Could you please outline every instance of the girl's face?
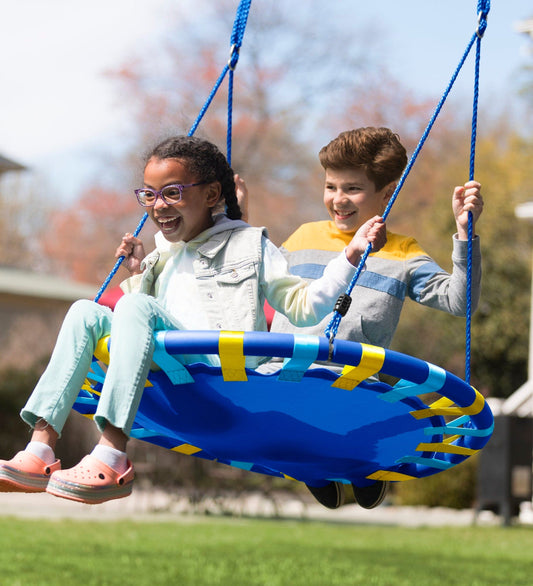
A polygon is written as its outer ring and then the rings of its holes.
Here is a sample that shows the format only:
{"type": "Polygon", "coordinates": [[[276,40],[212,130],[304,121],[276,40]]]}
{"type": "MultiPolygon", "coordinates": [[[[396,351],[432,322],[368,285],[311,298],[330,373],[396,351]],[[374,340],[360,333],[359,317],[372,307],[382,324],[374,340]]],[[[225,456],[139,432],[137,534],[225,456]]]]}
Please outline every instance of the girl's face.
{"type": "Polygon", "coordinates": [[[394,182],[377,191],[374,183],[368,178],[363,170],[349,168],[340,170],[326,169],[324,196],[323,200],[328,212],[338,229],[345,233],[355,233],[360,226],[376,215],[382,215],[390,198],[394,192],[395,184],[394,182]]]}
{"type": "MultiPolygon", "coordinates": [[[[213,221],[211,211],[220,198],[221,185],[217,182],[183,188],[181,200],[173,205],[168,205],[158,196],[154,206],[147,209],[148,214],[167,240],[173,243],[183,241],[188,242],[213,225],[213,221]]],[[[151,158],[146,165],[144,172],[144,186],[160,192],[166,186],[178,184],[185,185],[199,182],[203,178],[192,175],[187,169],[186,162],[179,159],[170,158],[166,159],[151,158]]]]}

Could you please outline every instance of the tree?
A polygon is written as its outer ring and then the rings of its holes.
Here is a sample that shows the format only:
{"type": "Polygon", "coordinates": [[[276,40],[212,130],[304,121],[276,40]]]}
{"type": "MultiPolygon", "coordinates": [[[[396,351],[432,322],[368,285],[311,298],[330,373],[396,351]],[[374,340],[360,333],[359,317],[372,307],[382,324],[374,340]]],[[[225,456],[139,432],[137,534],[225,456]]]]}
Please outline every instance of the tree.
{"type": "Polygon", "coordinates": [[[2,176],[0,182],[0,204],[2,208],[2,214],[0,218],[0,256],[2,265],[27,269],[38,268],[39,264],[39,246],[40,238],[47,228],[47,221],[49,210],[49,204],[36,188],[31,180],[20,172],[10,172],[2,176]]]}
{"type": "MultiPolygon", "coordinates": [[[[481,182],[486,205],[478,226],[482,239],[483,273],[482,291],[480,305],[472,320],[472,384],[486,395],[506,397],[527,380],[528,327],[530,284],[531,228],[515,218],[514,209],[533,188],[533,175],[529,165],[532,143],[521,138],[510,129],[506,121],[502,120],[495,127],[485,130],[483,137],[478,141],[476,175],[481,182]]],[[[434,311],[430,320],[424,319],[425,309],[409,304],[405,309],[395,340],[395,348],[408,354],[413,354],[440,365],[461,377],[465,376],[465,321],[434,311]]],[[[449,269],[450,235],[454,229],[450,205],[451,190],[450,179],[455,177],[461,184],[468,153],[442,164],[441,171],[446,178],[447,186],[441,181],[436,182],[437,199],[432,203],[430,212],[433,218],[432,230],[418,237],[421,243],[443,267],[449,269]]],[[[469,144],[465,133],[463,144],[469,144]]]]}
{"type": "MultiPolygon", "coordinates": [[[[313,0],[304,5],[279,3],[257,4],[251,12],[235,79],[232,164],[235,170],[245,177],[251,192],[250,218],[252,223],[268,226],[271,238],[278,243],[303,220],[321,217],[322,205],[319,198],[306,198],[304,208],[299,200],[300,194],[316,193],[317,151],[328,128],[332,100],[342,109],[349,95],[362,84],[374,64],[370,49],[376,45],[369,32],[361,31],[354,43],[353,30],[346,29],[330,7],[313,0]]],[[[167,37],[155,47],[134,58],[113,74],[138,123],[136,142],[144,145],[153,143],[164,135],[188,132],[229,54],[228,40],[236,3],[225,1],[215,3],[199,0],[193,12],[187,10],[187,3],[178,5],[167,37]]],[[[218,92],[197,132],[224,147],[226,139],[226,85],[218,92]]]]}
{"type": "MultiPolygon", "coordinates": [[[[42,241],[44,255],[48,260],[52,271],[74,280],[90,283],[102,283],[114,264],[114,252],[119,244],[122,234],[133,231],[142,215],[142,210],[139,206],[134,195],[102,188],[95,187],[84,192],[80,199],[56,212],[50,220],[50,227],[42,241]]],[[[151,229],[149,224],[146,229],[148,235],[151,229]]],[[[117,278],[124,278],[124,274],[117,278]]]]}
{"type": "MultiPolygon", "coordinates": [[[[252,194],[250,215],[252,223],[268,226],[271,239],[278,243],[303,220],[322,218],[321,181],[316,152],[323,141],[309,140],[317,134],[329,135],[329,103],[333,95],[340,108],[369,74],[372,62],[364,52],[372,45],[370,32],[362,32],[353,43],[353,30],[347,31],[323,4],[315,0],[308,7],[258,4],[251,13],[243,51],[236,73],[233,127],[233,167],[245,177],[252,194]],[[317,35],[325,23],[331,23],[326,39],[317,35]]],[[[164,135],[188,132],[225,62],[235,3],[226,0],[215,4],[202,0],[189,12],[187,2],[179,3],[167,37],[157,40],[157,45],[148,49],[149,41],[143,44],[143,52],[109,75],[118,84],[121,107],[131,109],[135,124],[124,155],[114,162],[110,155],[107,167],[115,170],[115,181],[123,185],[139,182],[144,153],[164,135]]],[[[73,278],[101,282],[112,264],[112,254],[122,233],[133,230],[141,214],[133,199],[126,201],[119,190],[96,184],[77,200],[57,211],[45,239],[44,249],[54,270],[73,278]]],[[[226,85],[222,85],[196,133],[208,137],[223,147],[226,133],[226,85]]],[[[149,231],[145,227],[142,234],[148,242],[149,231]]]]}
{"type": "Polygon", "coordinates": [[[485,278],[481,308],[475,316],[474,333],[477,338],[473,359],[481,364],[483,369],[476,369],[476,376],[480,386],[489,386],[495,396],[507,396],[527,380],[528,330],[530,303],[531,269],[531,253],[532,249],[531,226],[517,219],[514,212],[516,205],[523,202],[533,190],[533,174],[530,163],[533,152],[533,142],[522,138],[516,133],[508,133],[505,141],[498,140],[500,133],[495,131],[480,147],[479,160],[486,178],[486,184],[492,187],[483,224],[485,271],[489,278],[485,278]]]}

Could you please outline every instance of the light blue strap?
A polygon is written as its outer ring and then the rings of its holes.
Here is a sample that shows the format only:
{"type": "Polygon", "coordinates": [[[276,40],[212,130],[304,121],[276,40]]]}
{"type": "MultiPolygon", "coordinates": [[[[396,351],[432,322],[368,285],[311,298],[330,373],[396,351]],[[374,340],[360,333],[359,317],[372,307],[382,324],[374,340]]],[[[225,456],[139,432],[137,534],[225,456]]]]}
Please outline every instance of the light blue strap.
{"type": "Polygon", "coordinates": [[[278,377],[280,381],[300,382],[309,367],[317,359],[319,348],[319,339],[317,336],[294,334],[294,345],[293,354],[290,359],[285,359],[282,369],[278,377]]]}
{"type": "Polygon", "coordinates": [[[183,364],[175,356],[171,355],[166,351],[164,341],[164,331],[155,333],[155,348],[152,359],[165,373],[174,385],[185,384],[194,382],[193,378],[183,364]]]}
{"type": "Polygon", "coordinates": [[[88,373],[86,378],[87,378],[96,382],[103,383],[105,379],[106,374],[100,365],[97,361],[93,361],[91,365],[91,369],[88,373]]]}
{"type": "Polygon", "coordinates": [[[75,403],[79,405],[83,404],[88,405],[95,405],[99,402],[96,398],[92,397],[80,397],[78,396],[75,402],[75,403]]]}
{"type": "Polygon", "coordinates": [[[235,461],[231,460],[230,463],[231,466],[245,470],[250,471],[254,465],[254,463],[243,462],[235,461]]]}
{"type": "Polygon", "coordinates": [[[440,367],[427,363],[429,368],[428,376],[424,382],[420,384],[414,383],[410,381],[402,379],[396,383],[390,391],[380,394],[379,398],[385,401],[393,403],[412,396],[415,396],[431,392],[436,392],[443,388],[446,378],[446,371],[440,367]]]}
{"type": "Polygon", "coordinates": [[[446,470],[454,466],[454,464],[450,462],[439,460],[432,458],[428,458],[413,456],[406,456],[397,460],[397,463],[410,463],[419,464],[425,466],[442,470],[446,470]]]}
{"type": "Polygon", "coordinates": [[[144,428],[135,428],[137,429],[132,429],[130,433],[130,437],[137,439],[141,439],[149,437],[154,437],[158,435],[156,432],[148,430],[144,428]]]}
{"type": "Polygon", "coordinates": [[[455,420],[450,422],[446,425],[441,427],[429,427],[424,429],[424,434],[427,435],[439,434],[468,436],[485,437],[491,435],[494,429],[494,423],[487,428],[482,429],[466,428],[462,426],[465,423],[470,420],[470,417],[465,415],[455,420]]]}

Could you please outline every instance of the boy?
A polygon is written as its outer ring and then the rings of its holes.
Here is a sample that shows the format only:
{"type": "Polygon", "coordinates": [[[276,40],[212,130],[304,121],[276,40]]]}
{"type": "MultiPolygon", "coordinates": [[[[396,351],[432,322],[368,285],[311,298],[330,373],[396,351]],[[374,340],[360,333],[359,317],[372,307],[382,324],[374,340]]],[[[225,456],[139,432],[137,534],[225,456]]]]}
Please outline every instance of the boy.
{"type": "MultiPolygon", "coordinates": [[[[471,181],[453,190],[452,205],[458,232],[453,236],[453,272],[449,274],[437,265],[421,248],[414,238],[387,232],[387,244],[378,252],[370,254],[351,295],[357,300],[341,321],[337,337],[388,348],[393,338],[406,296],[418,303],[459,316],[466,314],[466,299],[468,212],[472,212],[474,225],[482,211],[483,205],[479,183],[471,181]]],[[[319,278],[329,260],[345,247],[357,229],[370,217],[383,214],[407,163],[406,152],[397,135],[387,128],[366,127],[344,132],[320,150],[319,158],[325,173],[324,202],[331,220],[302,224],[280,247],[288,261],[291,272],[308,279],[319,278]]],[[[367,487],[353,486],[355,499],[363,508],[374,508],[384,500],[388,483],[379,481],[367,487]]],[[[344,502],[344,489],[341,483],[331,482],[323,487],[308,487],[317,500],[327,508],[337,508],[344,502]]],[[[276,312],[270,331],[322,335],[331,318],[331,314],[315,327],[296,328],[283,316],[276,312]]],[[[472,310],[476,307],[479,299],[481,275],[481,259],[479,236],[473,237],[472,310]]]]}

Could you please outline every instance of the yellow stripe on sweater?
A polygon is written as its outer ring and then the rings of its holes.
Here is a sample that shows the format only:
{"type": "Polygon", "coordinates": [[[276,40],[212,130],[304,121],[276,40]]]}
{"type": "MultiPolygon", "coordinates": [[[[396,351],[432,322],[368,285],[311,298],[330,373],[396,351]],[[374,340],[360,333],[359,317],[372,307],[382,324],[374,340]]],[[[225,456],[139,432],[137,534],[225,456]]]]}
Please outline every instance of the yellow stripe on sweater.
{"type": "MultiPolygon", "coordinates": [[[[354,233],[344,233],[338,230],[332,221],[321,221],[303,224],[283,243],[283,247],[289,252],[293,252],[301,250],[319,250],[337,252],[342,251],[352,239],[354,233]]],[[[378,252],[371,255],[376,257],[393,260],[404,260],[427,254],[414,239],[387,231],[387,244],[378,252]]]]}

